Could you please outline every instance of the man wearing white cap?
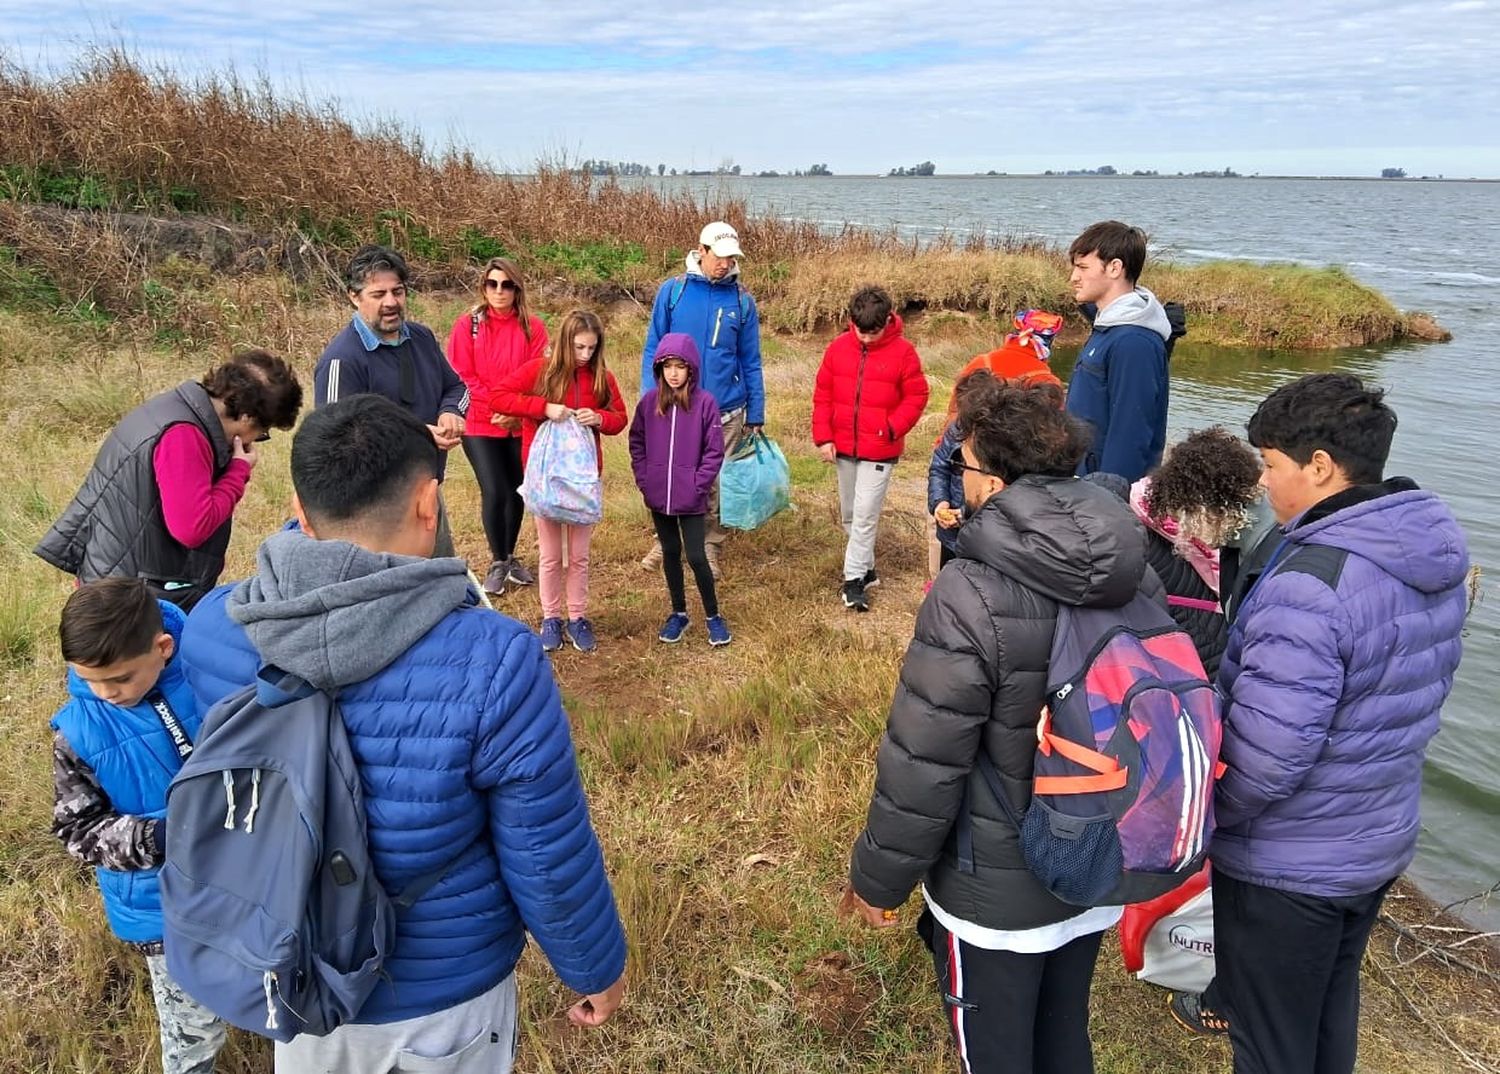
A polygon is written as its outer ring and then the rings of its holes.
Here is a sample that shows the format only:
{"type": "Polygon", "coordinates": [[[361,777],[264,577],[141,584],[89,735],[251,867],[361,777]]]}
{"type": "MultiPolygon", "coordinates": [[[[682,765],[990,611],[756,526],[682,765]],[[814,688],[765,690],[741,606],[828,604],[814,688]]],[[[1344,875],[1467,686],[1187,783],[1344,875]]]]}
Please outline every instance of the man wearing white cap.
{"type": "MultiPolygon", "coordinates": [[[[701,357],[702,385],[719,404],[726,456],[731,455],[744,435],[759,430],[764,423],[765,397],[761,365],[758,311],[753,297],[740,285],[737,259],[743,255],[735,228],[718,220],[702,228],[698,247],[686,255],[686,273],[666,280],[657,291],[642,356],[641,390],[652,386],[652,363],[659,338],[668,331],[686,333],[695,340],[701,357]]],[[[718,520],[718,483],[711,494],[706,550],[715,578],[719,577],[718,552],[726,534],[718,520]]],[[[641,562],[643,567],[654,570],[660,566],[662,552],[657,543],[641,562]]]]}

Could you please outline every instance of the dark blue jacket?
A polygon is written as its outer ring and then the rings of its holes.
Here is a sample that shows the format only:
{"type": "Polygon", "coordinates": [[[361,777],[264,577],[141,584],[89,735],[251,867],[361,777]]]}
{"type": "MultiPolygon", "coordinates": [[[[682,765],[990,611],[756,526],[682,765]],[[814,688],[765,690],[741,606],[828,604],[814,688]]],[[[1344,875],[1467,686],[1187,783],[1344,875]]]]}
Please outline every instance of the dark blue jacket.
{"type": "MultiPolygon", "coordinates": [[[[938,504],[946,501],[949,506],[966,513],[962,473],[955,473],[949,463],[952,454],[962,443],[957,421],[950,422],[933,453],[929,464],[927,506],[929,517],[933,514],[938,504]]],[[[935,529],[937,538],[941,545],[950,552],[956,552],[956,543],[962,526],[950,529],[937,525],[935,529]]]]}
{"type": "Polygon", "coordinates": [[[1401,873],[1415,855],[1423,760],[1459,663],[1469,561],[1464,534],[1444,502],[1402,477],[1381,484],[1351,488],[1315,506],[1294,523],[1270,565],[1237,608],[1219,673],[1219,688],[1226,700],[1222,759],[1228,768],[1215,789],[1216,831],[1210,851],[1215,870],[1261,886],[1326,897],[1368,894],[1401,873]]]}
{"type": "Polygon", "coordinates": [[[1160,462],[1164,448],[1169,397],[1167,343],[1174,329],[1161,303],[1146,288],[1138,286],[1097,312],[1092,333],[1080,352],[1068,384],[1066,411],[1093,426],[1093,442],[1077,470],[1079,477],[1098,471],[1119,475],[1131,483],[1143,477],[1160,462]]]}
{"type": "Polygon", "coordinates": [[[360,1013],[359,1022],[383,1023],[431,1014],[485,993],[512,972],[531,933],[566,987],[587,995],[610,986],[624,970],[626,943],[585,801],[567,719],[549,664],[536,635],[514,619],[471,604],[462,561],[378,555],[352,545],[283,531],[262,543],[257,574],[241,588],[222,586],[199,603],[187,626],[183,655],[192,689],[205,707],[252,680],[263,659],[335,692],[361,779],[375,872],[387,891],[398,891],[414,878],[450,863],[441,880],[398,920],[394,955],[385,965],[391,979],[378,986],[360,1013]]]}
{"type": "Polygon", "coordinates": [[[469,400],[468,390],[449,363],[432,331],[417,322],[405,321],[406,338],[396,345],[381,343],[369,350],[353,320],[328,343],[315,368],[315,408],[360,393],[379,394],[399,404],[426,424],[433,425],[441,412],[465,416],[469,400]],[[411,362],[411,379],[403,399],[401,365],[408,357],[411,362]]]}
{"type": "MultiPolygon", "coordinates": [[[[148,699],[128,709],[96,698],[87,683],[70,670],[67,678],[71,699],[50,723],[63,736],[81,761],[88,765],[116,813],[155,819],[165,818],[167,788],[182,762],[167,730],[148,699]]],[[[161,941],[163,930],[157,868],[129,871],[95,868],[108,922],[118,938],[135,944],[161,941]]],[[[185,676],[183,660],[176,653],[165,666],[153,693],[159,691],[190,738],[196,737],[200,722],[199,711],[185,676]]],[[[168,602],[160,601],[164,628],[180,646],[185,620],[185,612],[168,602]]]]}

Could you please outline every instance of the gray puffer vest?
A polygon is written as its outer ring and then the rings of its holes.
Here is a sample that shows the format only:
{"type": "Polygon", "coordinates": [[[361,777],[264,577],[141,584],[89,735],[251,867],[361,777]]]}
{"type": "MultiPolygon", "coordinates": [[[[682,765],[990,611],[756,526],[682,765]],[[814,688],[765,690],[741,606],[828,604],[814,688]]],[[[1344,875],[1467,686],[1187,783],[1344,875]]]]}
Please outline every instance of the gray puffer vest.
{"type": "Polygon", "coordinates": [[[211,398],[201,385],[191,380],[151,398],[125,416],[105,440],[79,492],[35,549],[40,558],[85,582],[107,577],[140,577],[161,597],[187,610],[213,587],[222,571],[233,524],[229,519],[199,548],[189,548],[176,541],[166,529],[154,468],[154,448],[167,429],[180,423],[193,423],[207,436],[214,453],[214,479],[222,475],[231,460],[231,450],[211,398]]]}
{"type": "Polygon", "coordinates": [[[1058,605],[1119,608],[1141,590],[1162,601],[1162,585],[1146,564],[1146,532],[1122,500],[1089,481],[1031,476],[1020,479],[984,503],[959,531],[955,559],[943,568],[919,612],[877,757],[876,783],[865,830],[854,845],[850,884],[869,904],[887,909],[901,905],[920,881],[945,912],[990,929],[1019,930],[1055,923],[1081,912],[1053,897],[1032,875],[1021,854],[1017,829],[994,798],[975,764],[980,748],[992,759],[1013,807],[1019,813],[1029,806],[1038,717],[1042,709],[1058,605]],[[963,808],[971,810],[974,872],[962,872],[957,865],[954,822],[963,808]]]}

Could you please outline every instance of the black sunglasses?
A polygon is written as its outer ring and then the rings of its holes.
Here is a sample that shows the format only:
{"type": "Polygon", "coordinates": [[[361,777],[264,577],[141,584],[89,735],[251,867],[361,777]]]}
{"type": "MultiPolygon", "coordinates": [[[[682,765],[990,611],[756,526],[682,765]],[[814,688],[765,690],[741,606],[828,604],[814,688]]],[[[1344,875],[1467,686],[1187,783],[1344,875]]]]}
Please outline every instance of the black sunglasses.
{"type": "Polygon", "coordinates": [[[492,290],[499,289],[510,292],[518,290],[517,284],[512,280],[508,279],[498,281],[492,278],[487,278],[484,282],[484,286],[486,290],[492,290]]]}
{"type": "Polygon", "coordinates": [[[980,467],[972,466],[965,462],[962,455],[962,447],[953,450],[950,454],[948,460],[949,469],[960,475],[963,471],[969,471],[1003,480],[1000,476],[980,467]]]}

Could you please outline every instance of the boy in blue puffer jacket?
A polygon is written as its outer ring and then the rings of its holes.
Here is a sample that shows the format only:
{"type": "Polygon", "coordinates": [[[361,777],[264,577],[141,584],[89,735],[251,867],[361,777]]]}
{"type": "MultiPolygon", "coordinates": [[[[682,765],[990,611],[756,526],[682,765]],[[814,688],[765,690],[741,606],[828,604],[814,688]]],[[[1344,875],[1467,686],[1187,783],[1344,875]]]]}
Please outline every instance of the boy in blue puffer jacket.
{"type": "Polygon", "coordinates": [[[438,447],[423,421],[385,397],[362,393],[320,408],[302,422],[291,444],[291,472],[299,530],[275,533],[260,545],[255,572],[243,583],[218,588],[196,606],[184,631],[183,662],[195,695],[206,709],[272,665],[336,695],[362,789],[373,872],[388,892],[400,891],[417,876],[441,870],[442,878],[396,918],[396,940],[382,980],[353,1020],[323,1037],[300,1036],[275,1048],[278,1074],[405,1069],[511,1071],[519,1025],[515,969],[530,934],[564,983],[581,995],[567,1015],[575,1025],[599,1026],[615,1012],[623,997],[626,942],[585,799],[567,719],[541,640],[523,624],[482,607],[461,558],[430,558],[438,529],[438,447]]]}
{"type": "Polygon", "coordinates": [[[164,858],[166,789],[191,748],[201,721],[176,653],[186,614],[173,604],[157,600],[139,579],[103,579],[78,588],[64,606],[60,626],[62,656],[69,666],[70,701],[55,715],[53,831],[73,857],[95,867],[107,918],[116,936],[145,954],[158,1012],[164,1074],[209,1074],[225,1036],[224,1024],[183,992],[167,975],[162,948],[163,926],[157,875],[164,858]]]}

